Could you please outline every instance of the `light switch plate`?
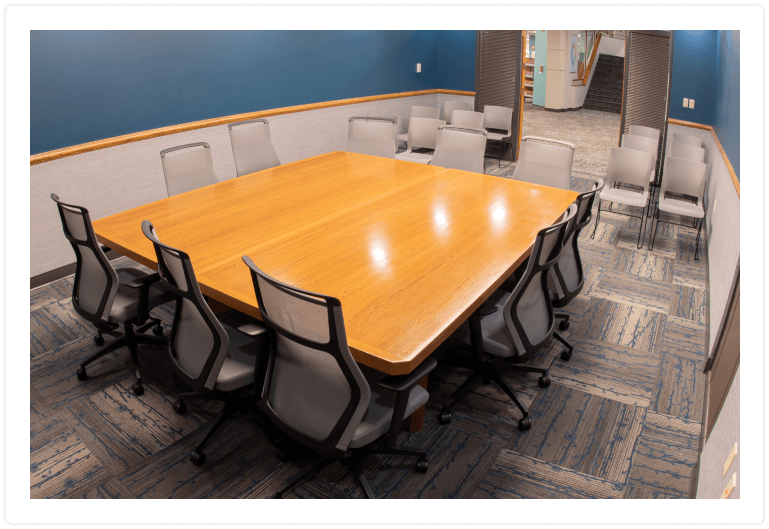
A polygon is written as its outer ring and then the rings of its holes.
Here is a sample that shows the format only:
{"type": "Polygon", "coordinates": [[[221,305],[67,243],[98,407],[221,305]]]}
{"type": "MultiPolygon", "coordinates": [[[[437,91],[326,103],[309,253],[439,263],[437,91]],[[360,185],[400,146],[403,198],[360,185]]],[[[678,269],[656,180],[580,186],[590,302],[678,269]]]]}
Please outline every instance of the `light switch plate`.
{"type": "Polygon", "coordinates": [[[695,107],[695,100],[693,99],[689,99],[689,109],[694,109],[695,107]]]}
{"type": "Polygon", "coordinates": [[[687,98],[683,98],[683,106],[684,108],[688,108],[689,103],[689,99],[687,98]]]}

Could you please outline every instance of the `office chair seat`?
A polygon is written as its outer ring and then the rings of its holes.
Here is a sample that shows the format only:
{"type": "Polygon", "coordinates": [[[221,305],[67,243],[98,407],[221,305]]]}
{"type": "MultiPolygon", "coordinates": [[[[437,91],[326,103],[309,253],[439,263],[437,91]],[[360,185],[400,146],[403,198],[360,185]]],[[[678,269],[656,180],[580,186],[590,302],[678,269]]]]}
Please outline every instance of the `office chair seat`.
{"type": "Polygon", "coordinates": [[[502,134],[489,132],[486,139],[494,141],[498,141],[509,138],[512,136],[509,134],[502,134]]]}
{"type": "MultiPolygon", "coordinates": [[[[134,319],[138,315],[140,291],[135,288],[131,288],[125,285],[130,281],[151,275],[140,270],[132,268],[121,268],[116,270],[120,283],[112,306],[109,314],[108,321],[112,323],[120,323],[134,319]]],[[[164,284],[160,282],[156,282],[149,289],[147,311],[167,302],[171,301],[176,298],[172,293],[165,288],[164,284]]]]}
{"type": "MultiPolygon", "coordinates": [[[[360,423],[357,427],[349,444],[349,448],[353,449],[368,445],[388,432],[392,417],[397,393],[381,387],[376,384],[370,384],[371,395],[368,407],[360,423]]],[[[428,391],[416,384],[410,391],[406,408],[405,416],[407,417],[426,404],[429,398],[428,391]]]]}
{"type": "Polygon", "coordinates": [[[231,311],[221,314],[217,314],[217,318],[226,332],[230,341],[228,351],[218,375],[213,390],[227,392],[248,386],[254,382],[255,371],[262,344],[254,339],[254,335],[247,334],[239,330],[240,325],[237,320],[240,315],[235,311],[231,311]]]}
{"type": "Polygon", "coordinates": [[[701,203],[696,204],[682,200],[660,197],[658,206],[661,211],[669,213],[687,216],[695,218],[700,218],[704,217],[704,211],[701,203]]]}
{"type": "MultiPolygon", "coordinates": [[[[489,297],[484,305],[497,307],[496,311],[481,318],[481,325],[483,333],[485,351],[499,357],[509,357],[522,355],[516,349],[509,329],[504,319],[504,306],[511,293],[501,290],[497,290],[489,297]]],[[[455,337],[460,339],[465,344],[472,345],[469,321],[465,321],[456,332],[455,337]]]]}
{"type": "Polygon", "coordinates": [[[630,189],[609,187],[605,187],[600,194],[600,199],[614,202],[614,201],[631,206],[644,208],[646,205],[649,194],[648,189],[641,193],[637,191],[630,189]]]}

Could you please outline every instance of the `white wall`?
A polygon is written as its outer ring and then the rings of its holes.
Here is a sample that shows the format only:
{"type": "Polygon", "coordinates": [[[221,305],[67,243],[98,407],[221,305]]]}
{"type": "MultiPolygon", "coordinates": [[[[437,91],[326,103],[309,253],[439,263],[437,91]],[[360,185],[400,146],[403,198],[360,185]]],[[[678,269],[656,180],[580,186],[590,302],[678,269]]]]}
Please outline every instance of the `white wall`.
{"type": "MultiPolygon", "coordinates": [[[[36,165],[30,167],[31,214],[30,223],[30,276],[35,276],[75,262],[75,256],[63,233],[56,207],[50,198],[51,193],[57,193],[62,201],[86,207],[94,220],[165,198],[167,194],[159,151],[181,144],[204,141],[210,144],[216,173],[220,181],[236,177],[236,173],[227,124],[140,141],[76,155],[36,165]]],[[[348,118],[357,115],[399,115],[399,133],[407,132],[411,105],[442,107],[445,100],[460,100],[474,103],[474,97],[448,94],[425,95],[341,106],[269,117],[273,144],[283,164],[338,150],[344,150],[346,145],[348,118]]]]}

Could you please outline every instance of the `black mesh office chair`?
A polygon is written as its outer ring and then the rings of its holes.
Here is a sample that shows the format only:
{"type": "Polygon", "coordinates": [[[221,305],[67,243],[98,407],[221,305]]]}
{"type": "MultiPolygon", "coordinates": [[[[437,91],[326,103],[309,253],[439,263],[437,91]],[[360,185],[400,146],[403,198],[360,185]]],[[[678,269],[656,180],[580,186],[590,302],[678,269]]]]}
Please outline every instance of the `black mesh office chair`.
{"type": "Polygon", "coordinates": [[[194,391],[180,394],[172,407],[179,415],[186,412],[186,400],[207,398],[225,401],[225,405],[190,456],[190,460],[200,467],[207,461],[202,449],[223,423],[237,411],[246,411],[259,395],[265,366],[258,360],[267,356],[260,353],[267,348],[268,335],[266,328],[254,319],[234,311],[214,315],[201,293],[189,256],[184,252],[160,242],[152,224],[145,220],[142,224],[143,233],[153,243],[158,261],[158,272],[176,298],[176,306],[170,339],[168,343],[170,356],[175,372],[194,391]]]}
{"type": "MultiPolygon", "coordinates": [[[[578,246],[578,241],[581,230],[590,224],[592,217],[592,209],[596,195],[604,188],[604,181],[600,179],[594,183],[590,191],[580,194],[575,201],[577,208],[575,219],[568,233],[560,259],[551,267],[548,284],[551,294],[551,303],[554,308],[561,308],[565,306],[582,291],[584,284],[584,272],[578,246]]],[[[564,313],[555,313],[556,318],[561,320],[559,328],[564,331],[569,328],[569,315],[564,313]]],[[[563,360],[570,360],[570,353],[565,350],[562,354],[563,360]]]]}
{"type": "Polygon", "coordinates": [[[500,376],[501,372],[533,372],[541,375],[538,381],[540,387],[547,387],[550,383],[547,369],[521,364],[532,359],[554,337],[571,351],[573,347],[554,330],[555,318],[547,286],[548,271],[559,259],[571,224],[576,214],[577,206],[572,204],[559,222],[542,230],[537,234],[527,266],[520,281],[516,285],[512,293],[499,289],[455,332],[454,336],[471,347],[474,354],[465,359],[454,361],[447,359],[447,364],[471,369],[472,373],[443,406],[438,418],[441,424],[451,423],[451,409],[484,378],[488,378],[499,386],[522,412],[523,416],[519,421],[519,430],[528,430],[531,426],[527,411],[519,401],[514,392],[500,376]]]}
{"type": "Polygon", "coordinates": [[[172,295],[164,289],[157,274],[149,274],[133,268],[113,268],[97,240],[86,208],[61,202],[56,194],[51,194],[60,214],[64,235],[71,244],[76,256],[76,267],[72,297],[72,306],[78,314],[95,325],[98,333],[94,338],[95,343],[101,347],[104,343],[103,334],[117,335],[115,339],[81,364],[76,374],[79,380],[87,380],[86,366],[105,355],[124,346],[129,348],[133,360],[136,380],[131,389],[137,396],[144,393],[138,359],[138,343],[164,343],[165,339],[161,337],[163,329],[159,319],[149,317],[150,310],[172,299],[172,295]],[[153,325],[155,336],[144,334],[153,325]],[[122,323],[124,333],[115,333],[122,323]]]}
{"type": "Polygon", "coordinates": [[[271,278],[254,265],[250,258],[244,255],[243,260],[249,266],[262,318],[274,337],[262,393],[264,409],[269,418],[286,434],[315,453],[316,458],[296,475],[277,495],[281,498],[302,481],[330,462],[337,460],[348,467],[368,498],[373,498],[373,493],[361,467],[359,456],[364,451],[417,457],[416,471],[427,471],[426,451],[396,446],[397,436],[404,419],[423,406],[429,398],[428,392],[416,383],[424,377],[437,365],[432,358],[428,358],[409,375],[387,377],[375,383],[370,383],[352,357],[347,344],[341,304],[338,299],[302,290],[271,278]]]}

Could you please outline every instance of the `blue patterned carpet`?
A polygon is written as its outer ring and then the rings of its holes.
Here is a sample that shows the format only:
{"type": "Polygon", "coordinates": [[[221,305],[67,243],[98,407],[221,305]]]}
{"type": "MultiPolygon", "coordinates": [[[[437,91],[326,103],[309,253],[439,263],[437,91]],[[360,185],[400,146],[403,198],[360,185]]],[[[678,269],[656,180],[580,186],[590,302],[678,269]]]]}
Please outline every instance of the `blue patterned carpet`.
{"type": "MultiPolygon", "coordinates": [[[[398,457],[371,455],[363,459],[364,469],[378,498],[687,498],[691,472],[696,459],[703,399],[702,364],[705,344],[706,248],[701,246],[702,260],[694,260],[694,230],[661,225],[654,251],[635,249],[638,221],[604,212],[594,240],[589,239],[592,226],[581,233],[580,247],[588,278],[583,292],[565,309],[571,316],[571,328],[564,333],[576,348],[570,362],[561,361],[555,341],[535,361],[551,367],[551,386],[540,389],[534,376],[506,377],[531,413],[532,430],[517,430],[518,411],[495,385],[482,385],[456,407],[451,425],[441,427],[435,419],[442,402],[463,382],[467,372],[439,367],[429,379],[430,400],[422,433],[403,433],[399,442],[427,449],[431,467],[425,475],[413,472],[411,462],[398,457]]],[[[71,277],[30,291],[31,346],[30,495],[35,498],[262,498],[271,496],[304,462],[281,462],[271,441],[271,429],[257,416],[239,417],[227,424],[211,443],[202,469],[187,461],[196,440],[218,408],[207,402],[179,417],[170,407],[180,386],[162,349],[148,345],[139,348],[147,392],[138,398],[129,390],[133,380],[130,356],[125,348],[90,366],[88,381],[80,382],[75,375],[78,363],[95,351],[92,327],[71,309],[71,277]]],[[[292,492],[292,498],[358,498],[362,494],[345,468],[332,464],[292,492]]],[[[513,165],[488,161],[488,173],[509,178],[513,165]]],[[[585,191],[592,182],[574,173],[572,189],[585,191]]],[[[155,309],[170,330],[171,307],[155,309]]],[[[117,266],[138,266],[121,257],[117,266]]]]}

